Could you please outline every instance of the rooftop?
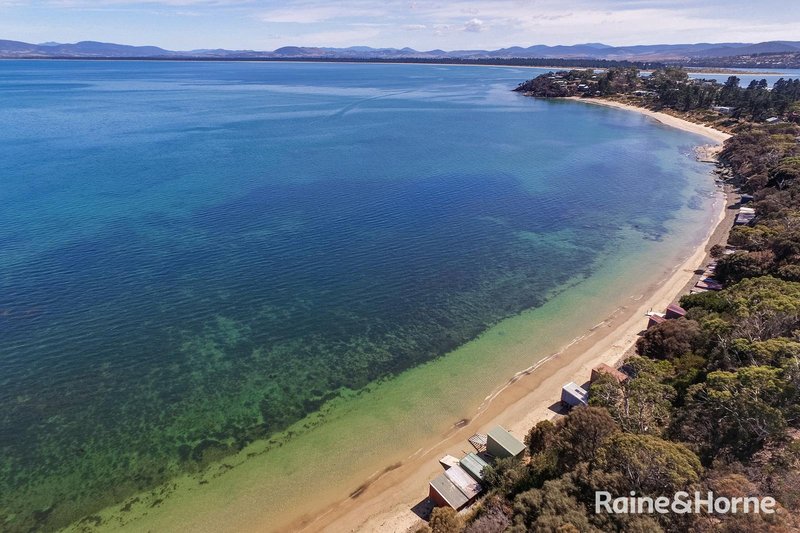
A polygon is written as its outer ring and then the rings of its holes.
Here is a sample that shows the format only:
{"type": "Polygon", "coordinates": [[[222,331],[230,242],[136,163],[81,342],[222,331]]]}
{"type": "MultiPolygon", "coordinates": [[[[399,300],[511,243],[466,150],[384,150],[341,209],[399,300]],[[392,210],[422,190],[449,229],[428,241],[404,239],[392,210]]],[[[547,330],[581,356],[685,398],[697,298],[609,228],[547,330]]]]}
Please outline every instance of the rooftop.
{"type": "Polygon", "coordinates": [[[516,456],[525,450],[525,445],[501,426],[497,426],[488,433],[488,437],[493,440],[512,455],[516,456]]]}

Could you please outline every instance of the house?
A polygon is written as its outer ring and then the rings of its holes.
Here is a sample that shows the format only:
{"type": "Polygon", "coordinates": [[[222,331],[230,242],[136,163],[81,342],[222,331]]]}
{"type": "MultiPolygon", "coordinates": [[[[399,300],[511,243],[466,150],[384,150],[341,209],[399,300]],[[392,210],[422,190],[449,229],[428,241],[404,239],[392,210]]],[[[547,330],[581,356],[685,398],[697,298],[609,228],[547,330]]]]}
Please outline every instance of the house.
{"type": "Polygon", "coordinates": [[[722,114],[729,115],[730,115],[734,112],[734,108],[729,106],[713,106],[712,109],[713,110],[722,114]]]}
{"type": "Polygon", "coordinates": [[[629,376],[623,372],[609,365],[603,363],[592,369],[591,378],[591,382],[596,381],[601,375],[608,375],[615,379],[619,383],[623,383],[629,379],[629,376]]]}
{"type": "Polygon", "coordinates": [[[562,387],[561,402],[569,407],[588,406],[588,392],[574,382],[570,382],[562,387]]]}
{"type": "Polygon", "coordinates": [[[665,319],[674,319],[684,317],[686,314],[686,310],[676,304],[671,304],[666,308],[665,319]]]}
{"type": "Polygon", "coordinates": [[[765,120],[765,122],[769,124],[773,124],[779,122],[780,119],[777,117],[770,117],[765,120]]]}
{"type": "Polygon", "coordinates": [[[520,458],[522,457],[526,448],[524,444],[506,430],[498,425],[487,434],[487,453],[497,458],[517,457],[520,458]]]}

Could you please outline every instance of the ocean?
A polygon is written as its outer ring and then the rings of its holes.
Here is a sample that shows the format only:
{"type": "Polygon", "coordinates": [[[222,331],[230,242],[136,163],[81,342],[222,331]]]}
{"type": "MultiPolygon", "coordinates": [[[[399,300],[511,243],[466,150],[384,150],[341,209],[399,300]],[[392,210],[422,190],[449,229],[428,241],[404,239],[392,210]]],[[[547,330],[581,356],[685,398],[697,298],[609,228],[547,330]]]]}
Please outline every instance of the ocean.
{"type": "MultiPolygon", "coordinates": [[[[519,335],[563,329],[564,335],[594,318],[614,297],[599,288],[656,275],[699,240],[715,188],[707,166],[695,161],[691,148],[707,141],[629,112],[578,103],[538,101],[510,91],[542,69],[415,65],[90,61],[2,61],[0,65],[0,530],[53,530],[83,519],[81,527],[109,526],[109,515],[96,512],[118,505],[115,525],[146,494],[164,494],[147,504],[151,515],[181,484],[221,484],[214,473],[245,453],[271,464],[261,481],[313,491],[298,459],[306,466],[336,453],[337,470],[356,474],[382,461],[357,454],[358,441],[399,455],[476,406],[487,392],[531,362],[498,349],[519,335]],[[368,439],[352,434],[362,415],[376,417],[368,439]]],[[[558,347],[542,340],[542,350],[558,347]]]]}

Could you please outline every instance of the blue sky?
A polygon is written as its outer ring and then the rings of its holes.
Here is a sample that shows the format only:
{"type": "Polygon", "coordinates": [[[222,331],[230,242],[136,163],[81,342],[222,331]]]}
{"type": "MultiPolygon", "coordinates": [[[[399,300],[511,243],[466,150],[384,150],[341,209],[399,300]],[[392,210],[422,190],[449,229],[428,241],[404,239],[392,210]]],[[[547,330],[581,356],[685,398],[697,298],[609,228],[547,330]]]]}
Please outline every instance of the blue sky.
{"type": "Polygon", "coordinates": [[[204,48],[257,49],[269,50],[286,45],[319,46],[347,46],[356,45],[452,49],[495,48],[514,45],[602,42],[614,45],[701,42],[800,40],[800,0],[347,0],[333,1],[311,0],[0,0],[0,38],[31,42],[95,40],[133,44],[151,44],[177,50],[204,48]]]}

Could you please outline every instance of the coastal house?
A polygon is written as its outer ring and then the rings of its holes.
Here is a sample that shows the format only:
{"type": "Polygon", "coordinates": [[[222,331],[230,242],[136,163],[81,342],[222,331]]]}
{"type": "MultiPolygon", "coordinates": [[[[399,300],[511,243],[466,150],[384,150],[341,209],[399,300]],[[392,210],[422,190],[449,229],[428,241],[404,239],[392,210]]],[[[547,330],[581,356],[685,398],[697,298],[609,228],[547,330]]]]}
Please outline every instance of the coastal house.
{"type": "Polygon", "coordinates": [[[501,458],[514,457],[521,458],[525,450],[525,445],[501,426],[497,426],[487,434],[487,453],[496,458],[501,458]]]}
{"type": "Polygon", "coordinates": [[[562,387],[561,400],[562,403],[570,408],[575,407],[588,405],[588,392],[574,382],[570,382],[562,387]]]}
{"type": "Polygon", "coordinates": [[[591,375],[591,382],[593,382],[603,375],[609,375],[619,383],[623,383],[629,379],[629,376],[623,372],[607,364],[603,363],[593,368],[591,375]]]}
{"type": "Polygon", "coordinates": [[[714,106],[713,105],[712,110],[718,112],[722,114],[729,115],[733,114],[734,110],[734,108],[729,106],[714,106]]]}
{"type": "Polygon", "coordinates": [[[439,507],[448,506],[456,510],[460,510],[472,503],[483,490],[482,485],[469,473],[458,464],[449,468],[443,473],[430,482],[429,487],[429,497],[434,504],[439,507]]]}

